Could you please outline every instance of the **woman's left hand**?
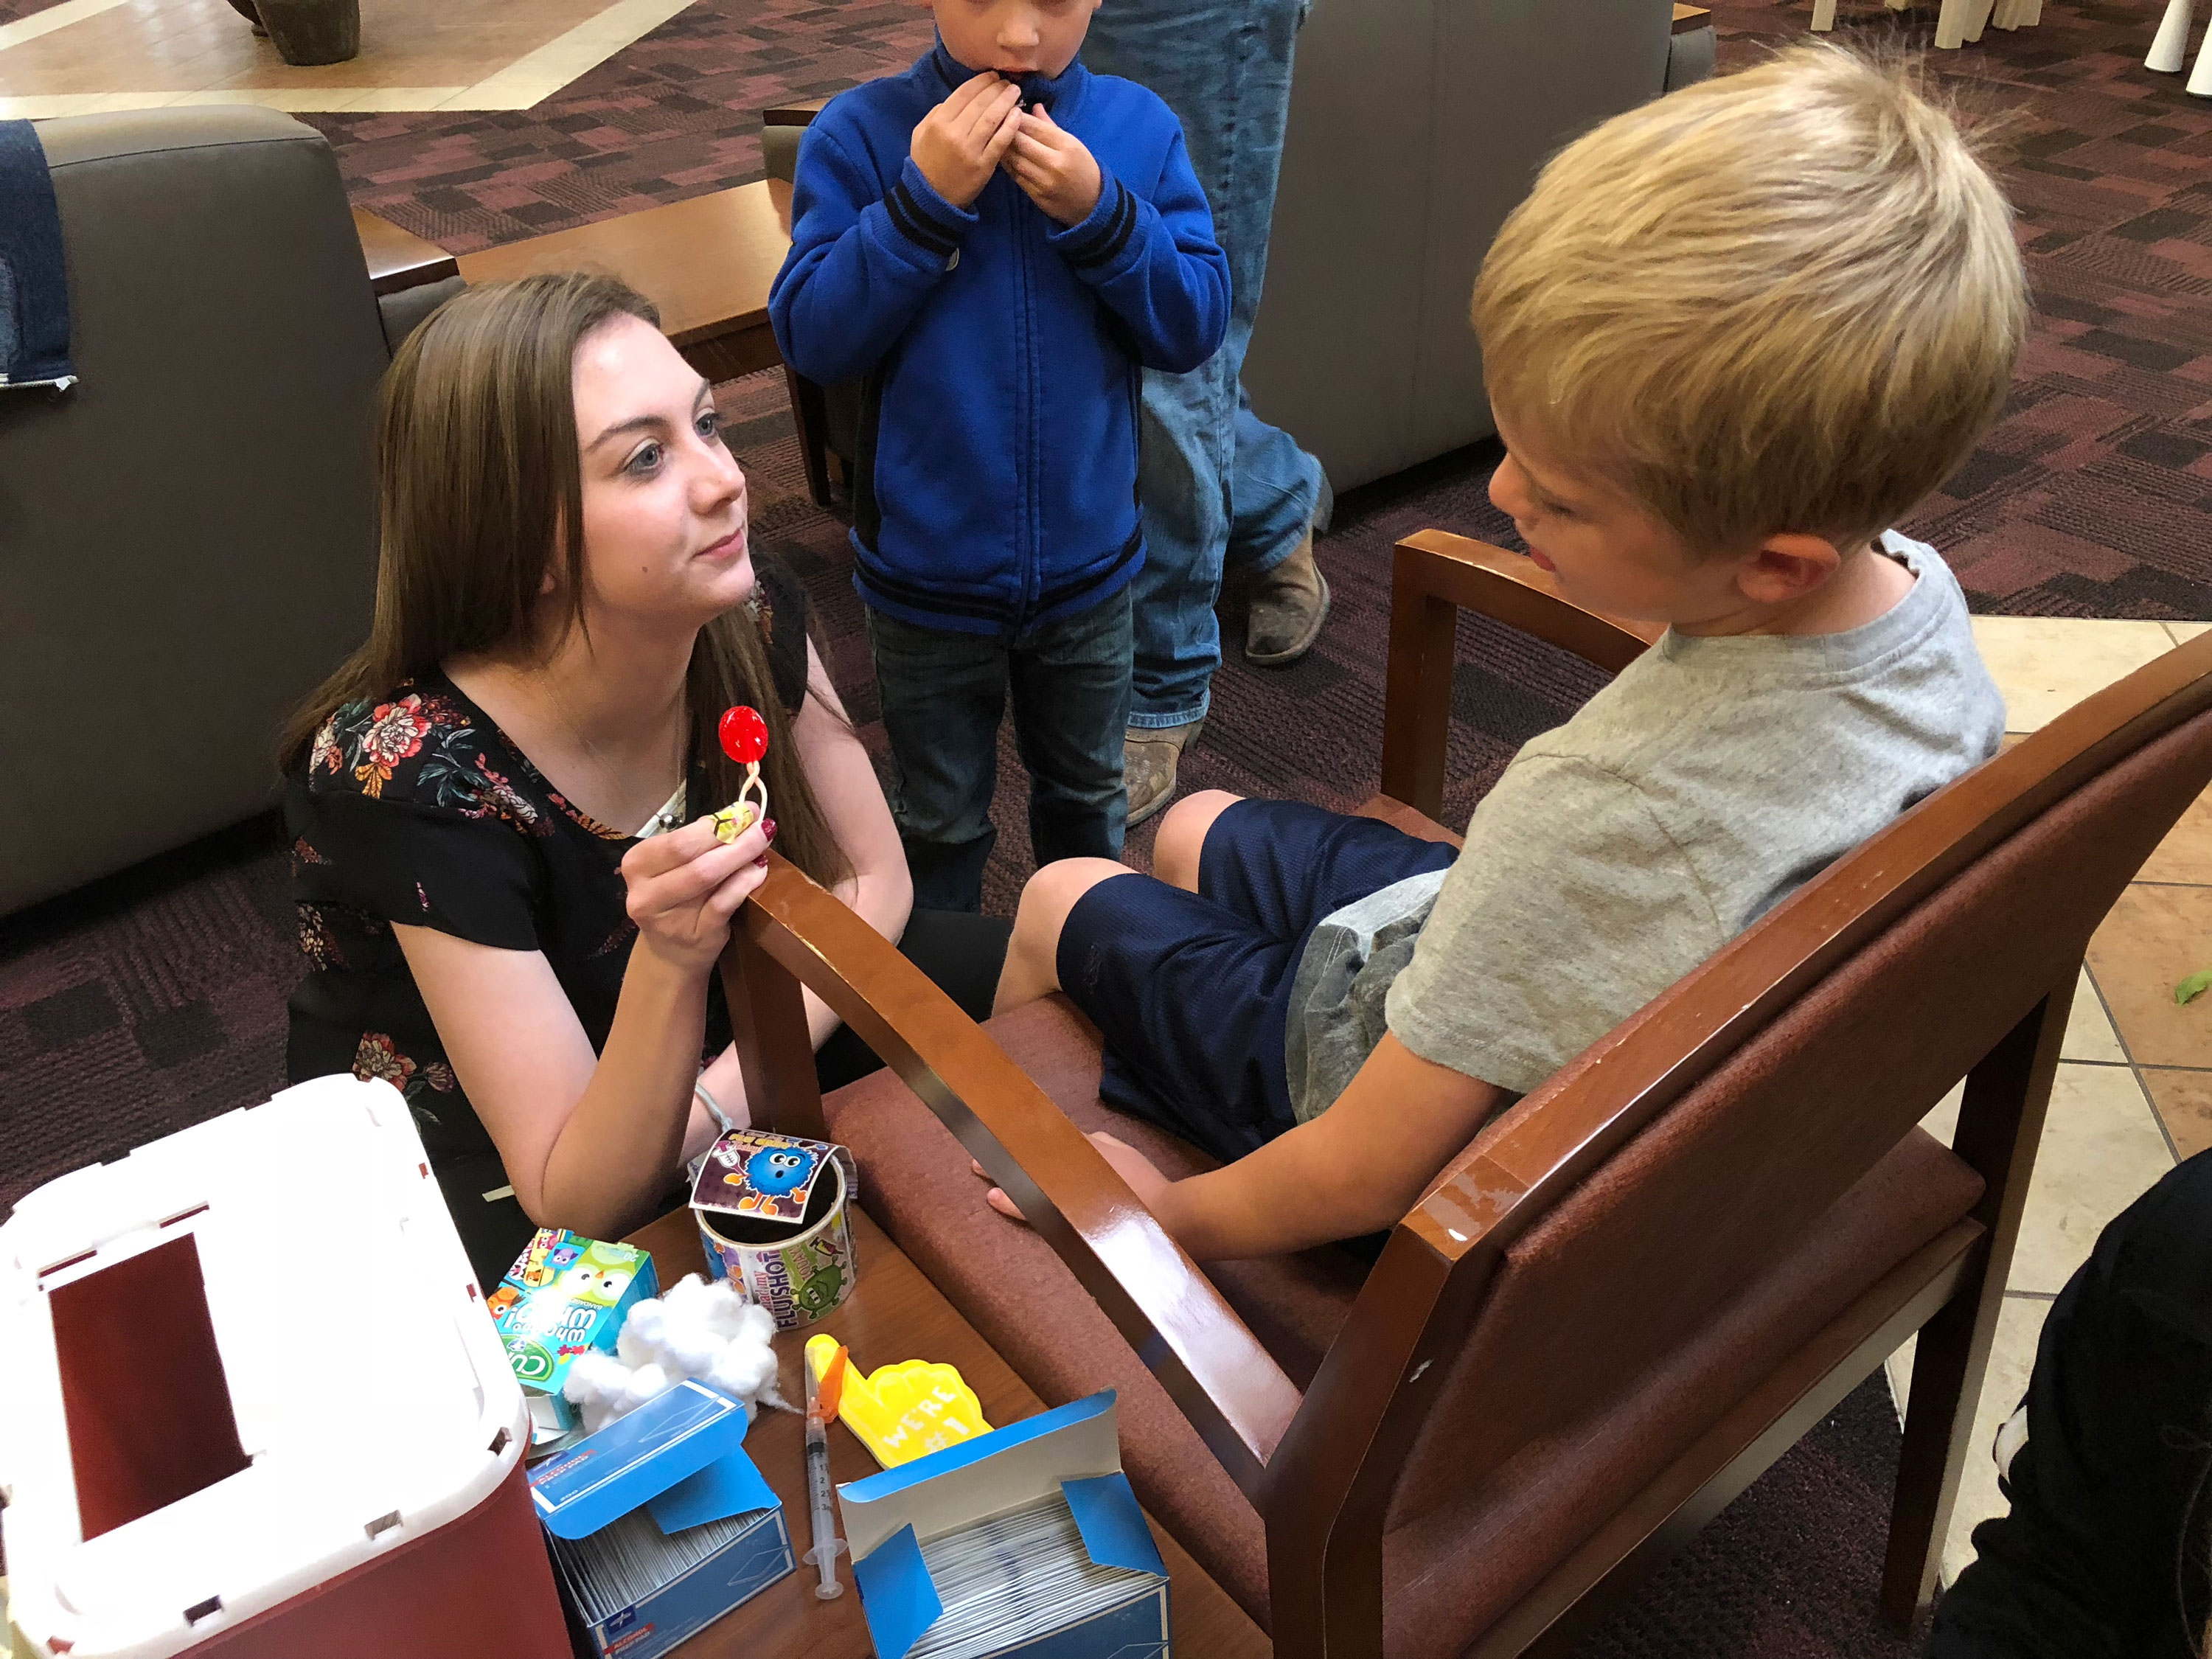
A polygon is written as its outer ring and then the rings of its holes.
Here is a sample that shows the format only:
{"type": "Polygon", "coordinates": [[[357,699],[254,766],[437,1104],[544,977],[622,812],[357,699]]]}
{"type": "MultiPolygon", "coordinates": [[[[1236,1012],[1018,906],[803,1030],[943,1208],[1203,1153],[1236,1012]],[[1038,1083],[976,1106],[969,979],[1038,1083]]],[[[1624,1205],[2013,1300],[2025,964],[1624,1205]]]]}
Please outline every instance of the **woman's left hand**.
{"type": "Polygon", "coordinates": [[[623,857],[618,868],[626,887],[626,912],[639,929],[636,950],[653,955],[684,975],[702,975],[712,969],[727,941],[732,915],[766,878],[768,848],[776,827],[772,820],[749,829],[731,843],[720,842],[710,815],[672,831],[639,841],[623,857]]]}

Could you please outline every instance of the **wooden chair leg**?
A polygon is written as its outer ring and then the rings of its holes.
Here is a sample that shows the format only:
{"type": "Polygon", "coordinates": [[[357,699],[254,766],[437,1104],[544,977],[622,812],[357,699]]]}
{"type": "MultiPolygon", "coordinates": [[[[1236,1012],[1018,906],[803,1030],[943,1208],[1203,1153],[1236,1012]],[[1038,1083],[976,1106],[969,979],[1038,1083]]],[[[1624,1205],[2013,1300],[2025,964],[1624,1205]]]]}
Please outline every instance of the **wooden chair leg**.
{"type": "Polygon", "coordinates": [[[1983,1176],[1985,1189],[1972,1215],[1986,1229],[1984,1247],[1953,1297],[1918,1333],[1882,1589],[1882,1613],[1902,1632],[1931,1600],[1966,1455],[2065,1030],[2077,968],[1993,1048],[1968,1077],[1953,1150],[1983,1176]]]}
{"type": "Polygon", "coordinates": [[[769,1131],[819,1140],[828,1139],[800,982],[752,937],[742,911],[719,964],[752,1125],[769,1131]]]}
{"type": "Polygon", "coordinates": [[[787,364],[784,368],[802,459],[811,497],[818,507],[828,507],[832,502],[827,466],[827,425],[823,387],[799,374],[787,364]]]}

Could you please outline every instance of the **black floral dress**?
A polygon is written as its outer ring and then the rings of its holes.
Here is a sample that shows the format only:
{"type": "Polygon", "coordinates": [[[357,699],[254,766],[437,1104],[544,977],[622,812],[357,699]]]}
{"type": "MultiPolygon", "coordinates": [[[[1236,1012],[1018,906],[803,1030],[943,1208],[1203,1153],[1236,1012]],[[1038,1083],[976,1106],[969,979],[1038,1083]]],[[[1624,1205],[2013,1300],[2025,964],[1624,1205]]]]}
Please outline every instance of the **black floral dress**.
{"type": "MultiPolygon", "coordinates": [[[[423,926],[484,945],[544,954],[596,1053],[608,1036],[635,932],[617,866],[636,837],[595,821],[564,799],[527,758],[441,672],[397,686],[387,697],[342,708],[318,732],[307,765],[288,778],[284,809],[301,947],[310,969],[290,1000],[287,1068],[292,1082],[341,1072],[391,1082],[405,1097],[482,1285],[495,1286],[532,1231],[487,1133],[461,1088],[391,926],[423,926]]],[[[781,567],[763,561],[757,599],[779,700],[794,713],[805,691],[805,592],[781,567]]],[[[703,1059],[720,1052],[731,1036],[719,978],[711,979],[703,1059]]],[[[687,793],[690,811],[703,811],[704,778],[695,774],[687,793]]]]}

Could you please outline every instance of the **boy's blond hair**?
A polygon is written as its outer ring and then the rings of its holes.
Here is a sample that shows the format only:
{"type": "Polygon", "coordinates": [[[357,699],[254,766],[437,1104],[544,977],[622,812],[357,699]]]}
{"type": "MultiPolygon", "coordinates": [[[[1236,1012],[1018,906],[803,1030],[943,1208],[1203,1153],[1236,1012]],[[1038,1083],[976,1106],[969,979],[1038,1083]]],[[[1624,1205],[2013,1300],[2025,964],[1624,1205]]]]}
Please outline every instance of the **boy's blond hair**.
{"type": "Polygon", "coordinates": [[[1741,551],[1785,531],[1820,535],[1848,550],[1893,523],[1959,467],[2002,405],[2026,325],[2027,288],[2007,201],[1952,118],[1898,72],[1819,45],[1790,49],[1753,68],[1684,89],[1609,120],[1553,159],[1485,259],[1472,304],[1491,397],[1504,418],[1559,461],[1607,477],[1700,554],[1741,551]]]}

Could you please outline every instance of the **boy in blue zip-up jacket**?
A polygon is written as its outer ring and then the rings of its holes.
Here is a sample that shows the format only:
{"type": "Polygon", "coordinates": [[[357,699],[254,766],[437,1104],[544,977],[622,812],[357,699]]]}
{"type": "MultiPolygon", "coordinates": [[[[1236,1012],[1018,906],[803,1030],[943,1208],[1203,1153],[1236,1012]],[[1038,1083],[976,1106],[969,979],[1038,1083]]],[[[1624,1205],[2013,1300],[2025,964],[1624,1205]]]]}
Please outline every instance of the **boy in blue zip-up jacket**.
{"type": "Polygon", "coordinates": [[[1156,95],[1128,81],[1091,75],[1075,58],[1098,0],[933,0],[939,39],[912,68],[838,96],[806,131],[793,188],[793,246],[771,292],[770,317],[786,362],[811,380],[863,382],[852,542],[895,772],[893,805],[922,907],[976,910],[991,845],[998,730],[1010,683],[1018,747],[1031,777],[1030,829],[1036,861],[1119,854],[1124,825],[1123,756],[1132,651],[1128,586],[1145,554],[1137,499],[1139,371],[1187,372],[1213,355],[1227,328],[1228,273],[1176,118],[1156,95]]]}

